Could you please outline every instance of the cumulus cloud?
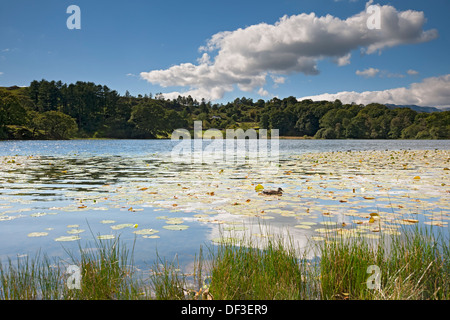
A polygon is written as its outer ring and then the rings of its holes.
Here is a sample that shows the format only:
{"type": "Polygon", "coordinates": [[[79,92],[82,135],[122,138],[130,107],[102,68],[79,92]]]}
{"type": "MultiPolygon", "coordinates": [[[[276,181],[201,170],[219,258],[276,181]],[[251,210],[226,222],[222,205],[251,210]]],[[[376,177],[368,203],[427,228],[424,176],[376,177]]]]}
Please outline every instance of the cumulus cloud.
{"type": "Polygon", "coordinates": [[[385,103],[403,105],[412,105],[442,107],[446,107],[450,106],[450,74],[440,76],[427,78],[420,82],[411,84],[408,88],[403,87],[378,91],[367,91],[363,92],[345,91],[332,94],[328,93],[318,95],[298,98],[300,100],[309,99],[316,101],[326,100],[331,101],[338,99],[345,103],[367,104],[372,103],[385,103]]]}
{"type": "Polygon", "coordinates": [[[315,13],[284,16],[274,24],[261,23],[231,31],[225,31],[214,34],[199,50],[202,55],[196,63],[184,63],[165,69],[139,73],[141,78],[163,87],[184,87],[188,90],[181,93],[177,92],[165,93],[166,97],[191,94],[193,97],[214,100],[222,98],[225,93],[233,91],[237,87],[241,90],[249,92],[265,87],[267,76],[284,76],[294,73],[302,73],[306,75],[319,75],[317,64],[320,59],[332,59],[339,67],[350,63],[351,51],[359,49],[365,54],[371,54],[387,48],[405,44],[426,42],[437,37],[437,30],[423,30],[425,19],[423,12],[410,10],[398,12],[392,5],[381,6],[381,30],[369,30],[366,24],[369,15],[365,10],[346,19],[342,19],[329,15],[318,17],[315,13]]]}
{"type": "Polygon", "coordinates": [[[379,72],[381,70],[374,68],[369,68],[362,71],[358,70],[355,72],[357,76],[358,75],[363,76],[367,78],[376,76],[379,72]]]}

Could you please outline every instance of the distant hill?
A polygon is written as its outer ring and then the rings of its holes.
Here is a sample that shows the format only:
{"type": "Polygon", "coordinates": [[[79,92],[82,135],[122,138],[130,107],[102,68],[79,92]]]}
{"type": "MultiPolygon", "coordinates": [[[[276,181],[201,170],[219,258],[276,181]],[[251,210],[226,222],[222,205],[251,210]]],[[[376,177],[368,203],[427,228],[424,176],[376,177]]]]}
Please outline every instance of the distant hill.
{"type": "Polygon", "coordinates": [[[409,108],[417,112],[426,112],[424,113],[439,112],[445,111],[447,110],[437,108],[435,107],[422,106],[412,105],[401,105],[389,104],[385,104],[389,109],[402,108],[409,108]]]}

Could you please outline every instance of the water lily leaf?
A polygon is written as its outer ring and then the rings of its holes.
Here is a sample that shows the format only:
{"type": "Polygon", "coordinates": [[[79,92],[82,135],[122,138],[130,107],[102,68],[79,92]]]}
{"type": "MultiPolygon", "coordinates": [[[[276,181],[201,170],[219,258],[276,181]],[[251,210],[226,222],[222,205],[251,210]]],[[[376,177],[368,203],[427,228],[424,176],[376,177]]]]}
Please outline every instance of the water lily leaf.
{"type": "Polygon", "coordinates": [[[47,215],[47,213],[41,212],[37,212],[39,213],[34,213],[29,216],[33,217],[41,217],[47,215]]]}
{"type": "Polygon", "coordinates": [[[79,236],[63,236],[59,237],[53,240],[62,242],[75,241],[81,239],[79,236]]]}
{"type": "Polygon", "coordinates": [[[166,222],[167,224],[176,225],[182,224],[184,222],[182,218],[170,218],[166,220],[166,222]]]}
{"type": "Polygon", "coordinates": [[[427,221],[425,222],[424,223],[424,224],[433,226],[437,226],[444,227],[446,224],[446,222],[438,221],[427,221]]]}
{"type": "Polygon", "coordinates": [[[305,221],[301,221],[300,224],[305,225],[314,226],[312,225],[317,225],[317,223],[315,222],[305,221]]]}
{"type": "Polygon", "coordinates": [[[141,235],[152,235],[157,233],[160,231],[153,229],[140,229],[142,230],[133,231],[133,233],[141,235]]]}
{"type": "Polygon", "coordinates": [[[169,230],[185,230],[189,228],[189,226],[180,224],[176,224],[178,225],[167,225],[162,227],[166,229],[169,230]]]}
{"type": "Polygon", "coordinates": [[[255,187],[255,191],[260,191],[264,189],[264,187],[260,184],[259,184],[255,187]]]}
{"type": "Polygon", "coordinates": [[[30,233],[26,236],[31,237],[39,237],[46,236],[49,234],[46,232],[34,232],[30,233]]]}
{"type": "Polygon", "coordinates": [[[336,226],[337,224],[337,222],[331,221],[324,221],[320,222],[320,224],[330,226],[336,226]]]}
{"type": "Polygon", "coordinates": [[[80,229],[70,229],[72,230],[68,230],[67,233],[70,234],[78,234],[83,232],[86,230],[80,229]]]}
{"type": "Polygon", "coordinates": [[[413,224],[418,223],[418,220],[416,219],[403,219],[404,222],[405,220],[405,222],[413,224]]]}
{"type": "Polygon", "coordinates": [[[305,229],[309,229],[312,227],[308,225],[304,225],[301,224],[293,226],[296,228],[305,229]]]}
{"type": "Polygon", "coordinates": [[[100,222],[100,223],[105,224],[111,224],[117,222],[114,220],[103,220],[101,221],[100,222]]]}
{"type": "Polygon", "coordinates": [[[120,224],[112,226],[110,227],[115,230],[119,230],[125,228],[133,228],[134,226],[134,224],[129,223],[127,224],[120,224]]]}
{"type": "Polygon", "coordinates": [[[115,237],[115,236],[110,234],[108,235],[99,235],[98,234],[97,239],[101,240],[105,240],[114,239],[115,237]]]}

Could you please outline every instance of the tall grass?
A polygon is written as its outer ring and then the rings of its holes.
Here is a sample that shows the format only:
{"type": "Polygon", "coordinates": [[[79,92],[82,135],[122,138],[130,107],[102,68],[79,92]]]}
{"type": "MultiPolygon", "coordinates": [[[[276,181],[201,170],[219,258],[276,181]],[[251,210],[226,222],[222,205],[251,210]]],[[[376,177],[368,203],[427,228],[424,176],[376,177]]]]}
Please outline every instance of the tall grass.
{"type": "Polygon", "coordinates": [[[118,238],[107,240],[97,240],[94,238],[94,246],[86,249],[79,248],[81,255],[79,260],[71,253],[72,264],[80,266],[81,274],[81,288],[66,291],[65,299],[83,299],[96,300],[119,299],[129,299],[134,298],[143,293],[139,286],[139,282],[137,278],[133,276],[134,270],[132,253],[120,242],[118,238]]]}
{"type": "Polygon", "coordinates": [[[249,299],[384,299],[388,300],[409,299],[450,299],[450,247],[448,239],[425,228],[403,230],[401,236],[383,236],[379,239],[366,239],[362,235],[346,238],[331,229],[326,240],[309,246],[316,249],[317,259],[307,259],[306,250],[297,249],[293,240],[288,236],[267,235],[262,246],[259,239],[246,239],[225,241],[209,247],[209,253],[205,258],[202,248],[195,258],[193,274],[182,273],[177,260],[170,262],[158,256],[148,279],[144,279],[137,273],[133,263],[133,254],[118,239],[95,241],[92,248],[79,248],[79,257],[69,252],[70,261],[53,261],[45,256],[10,259],[4,264],[0,263],[0,299],[171,299],[230,299],[234,300],[249,299]],[[70,263],[81,267],[81,289],[69,289],[67,283],[68,275],[65,270],[70,263]],[[367,281],[370,276],[367,268],[372,265],[378,266],[380,273],[380,288],[369,287],[367,281]]]}
{"type": "Polygon", "coordinates": [[[286,242],[284,238],[267,236],[267,242],[262,249],[258,247],[253,239],[244,239],[240,241],[223,241],[212,254],[209,270],[211,277],[211,284],[209,289],[214,298],[219,299],[245,300],[254,299],[309,299],[314,291],[314,282],[307,279],[313,276],[309,269],[310,265],[305,257],[301,257],[299,252],[291,241],[286,242]]]}
{"type": "Polygon", "coordinates": [[[79,248],[80,257],[76,258],[74,253],[69,252],[70,261],[52,261],[46,256],[38,255],[34,258],[18,258],[15,262],[10,258],[5,266],[0,261],[0,300],[22,300],[43,299],[48,300],[61,299],[94,300],[117,299],[135,299],[141,296],[145,287],[141,284],[140,279],[133,277],[133,265],[128,250],[122,247],[119,240],[108,240],[96,241],[94,247],[87,249],[79,248]],[[70,264],[79,266],[81,279],[80,288],[69,288],[67,284],[70,275],[65,272],[70,264]]]}
{"type": "Polygon", "coordinates": [[[330,241],[326,241],[320,245],[321,258],[320,263],[321,285],[321,299],[385,299],[389,300],[410,299],[450,299],[449,243],[435,236],[430,230],[418,227],[414,229],[404,230],[401,236],[383,236],[377,240],[366,239],[361,236],[356,238],[347,239],[337,235],[330,241]],[[377,290],[369,288],[367,281],[369,276],[367,268],[372,265],[378,266],[380,273],[380,286],[377,290]]]}

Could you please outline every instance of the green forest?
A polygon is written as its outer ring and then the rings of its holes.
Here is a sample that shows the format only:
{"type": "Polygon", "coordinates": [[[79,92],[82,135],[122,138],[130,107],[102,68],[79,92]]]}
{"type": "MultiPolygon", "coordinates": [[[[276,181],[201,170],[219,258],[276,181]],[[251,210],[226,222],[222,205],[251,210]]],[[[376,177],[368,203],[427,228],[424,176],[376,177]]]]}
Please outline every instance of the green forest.
{"type": "Polygon", "coordinates": [[[293,97],[254,101],[245,97],[237,98],[232,102],[216,104],[204,100],[198,101],[189,96],[170,100],[164,98],[163,93],[133,96],[127,91],[123,96],[106,86],[93,83],[79,81],[73,84],[67,84],[60,81],[33,80],[28,87],[0,87],[0,140],[109,138],[118,139],[142,139],[169,138],[174,129],[182,128],[193,129],[193,121],[202,120],[203,129],[216,128],[222,130],[240,128],[246,130],[250,128],[259,129],[279,129],[279,136],[324,139],[450,139],[450,111],[426,113],[415,111],[409,108],[392,108],[376,103],[366,105],[342,104],[340,100],[328,101],[297,100],[293,97]]]}

